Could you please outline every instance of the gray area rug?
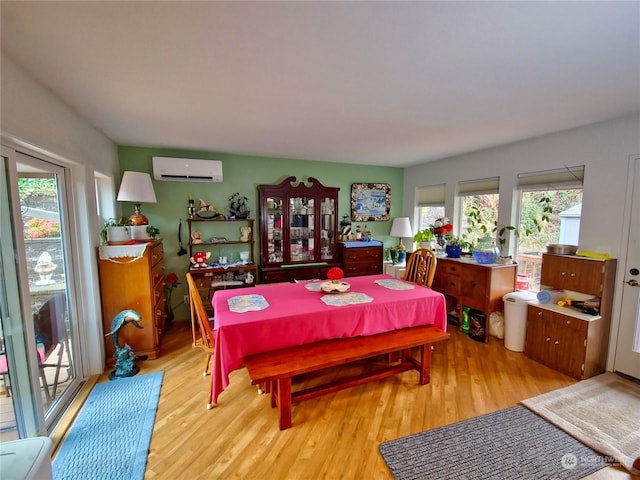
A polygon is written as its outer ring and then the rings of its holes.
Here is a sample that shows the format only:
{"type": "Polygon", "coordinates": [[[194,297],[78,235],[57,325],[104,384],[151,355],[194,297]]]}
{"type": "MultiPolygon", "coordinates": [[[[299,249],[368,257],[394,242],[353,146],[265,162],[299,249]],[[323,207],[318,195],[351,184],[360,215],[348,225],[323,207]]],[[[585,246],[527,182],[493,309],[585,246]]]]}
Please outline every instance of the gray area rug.
{"type": "Polygon", "coordinates": [[[600,455],[523,406],[517,406],[503,410],[383,443],[378,447],[395,480],[428,479],[505,479],[514,480],[579,479],[608,466],[600,455]]]}

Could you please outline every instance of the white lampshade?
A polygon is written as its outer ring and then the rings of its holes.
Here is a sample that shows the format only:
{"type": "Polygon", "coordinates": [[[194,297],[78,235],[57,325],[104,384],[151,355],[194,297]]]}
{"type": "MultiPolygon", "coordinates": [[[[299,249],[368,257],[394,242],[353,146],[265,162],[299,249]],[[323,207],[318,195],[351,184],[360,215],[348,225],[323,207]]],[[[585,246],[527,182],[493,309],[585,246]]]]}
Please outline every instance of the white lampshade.
{"type": "Polygon", "coordinates": [[[125,171],[121,183],[117,199],[119,201],[128,201],[135,204],[135,213],[129,219],[130,225],[148,225],[148,219],[140,213],[140,203],[155,203],[157,202],[150,175],[148,173],[131,171],[125,171]]]}
{"type": "Polygon", "coordinates": [[[413,236],[409,218],[407,217],[398,217],[393,220],[390,235],[394,237],[405,238],[412,238],[413,236]]]}

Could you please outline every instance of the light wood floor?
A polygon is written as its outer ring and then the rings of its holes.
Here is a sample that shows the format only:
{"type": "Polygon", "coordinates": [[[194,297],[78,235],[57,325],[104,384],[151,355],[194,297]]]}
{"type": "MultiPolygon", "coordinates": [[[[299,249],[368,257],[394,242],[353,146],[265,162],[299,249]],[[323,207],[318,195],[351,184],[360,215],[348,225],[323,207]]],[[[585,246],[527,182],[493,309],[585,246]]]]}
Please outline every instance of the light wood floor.
{"type": "MultiPolygon", "coordinates": [[[[162,356],[158,360],[139,362],[141,374],[164,370],[165,374],[149,454],[145,479],[366,479],[393,479],[377,449],[381,442],[516,405],[520,400],[570,385],[576,381],[504,348],[503,342],[492,337],[489,345],[475,342],[452,327],[452,339],[435,347],[430,385],[417,386],[418,372],[406,372],[394,377],[317,398],[293,406],[293,428],[281,432],[278,428],[277,409],[271,409],[268,395],[257,395],[244,369],[234,372],[231,377],[231,384],[219,398],[219,403],[213,410],[206,410],[209,378],[201,375],[205,354],[192,348],[189,322],[177,321],[162,338],[162,356]]],[[[608,467],[592,478],[633,478],[620,470],[608,467]]],[[[323,377],[336,376],[338,371],[323,372],[323,377]]]]}

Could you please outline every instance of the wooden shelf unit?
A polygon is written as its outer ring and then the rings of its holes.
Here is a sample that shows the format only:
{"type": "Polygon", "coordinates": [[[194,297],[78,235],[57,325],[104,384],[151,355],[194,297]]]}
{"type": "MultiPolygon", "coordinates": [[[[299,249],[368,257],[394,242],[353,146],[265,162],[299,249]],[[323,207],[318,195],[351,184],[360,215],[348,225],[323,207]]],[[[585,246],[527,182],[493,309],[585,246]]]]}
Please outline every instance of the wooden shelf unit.
{"type": "Polygon", "coordinates": [[[211,297],[215,291],[220,289],[241,288],[255,286],[257,282],[258,270],[254,257],[254,219],[205,219],[196,217],[187,219],[189,234],[189,259],[198,251],[211,251],[212,254],[207,263],[207,267],[194,268],[190,262],[189,272],[193,275],[196,284],[203,299],[209,309],[211,297]],[[202,241],[198,243],[193,243],[192,234],[195,230],[195,225],[201,226],[206,229],[206,235],[202,238],[214,238],[213,235],[217,233],[222,238],[223,234],[230,237],[232,233],[241,237],[240,228],[245,225],[251,229],[248,240],[202,241]],[[224,265],[217,263],[221,253],[227,246],[237,246],[232,248],[235,261],[224,265]],[[242,264],[235,258],[237,247],[244,245],[249,252],[250,256],[247,264],[242,264]],[[231,227],[237,227],[234,232],[231,227]]]}

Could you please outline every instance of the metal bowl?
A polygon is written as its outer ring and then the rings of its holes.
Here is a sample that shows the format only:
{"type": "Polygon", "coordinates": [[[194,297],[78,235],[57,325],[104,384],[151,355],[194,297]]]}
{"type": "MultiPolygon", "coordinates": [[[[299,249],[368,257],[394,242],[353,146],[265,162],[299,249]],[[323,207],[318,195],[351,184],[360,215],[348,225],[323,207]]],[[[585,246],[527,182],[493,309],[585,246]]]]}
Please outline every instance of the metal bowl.
{"type": "Polygon", "coordinates": [[[559,244],[551,244],[547,246],[547,253],[562,255],[575,255],[578,247],[573,245],[559,244]]]}

